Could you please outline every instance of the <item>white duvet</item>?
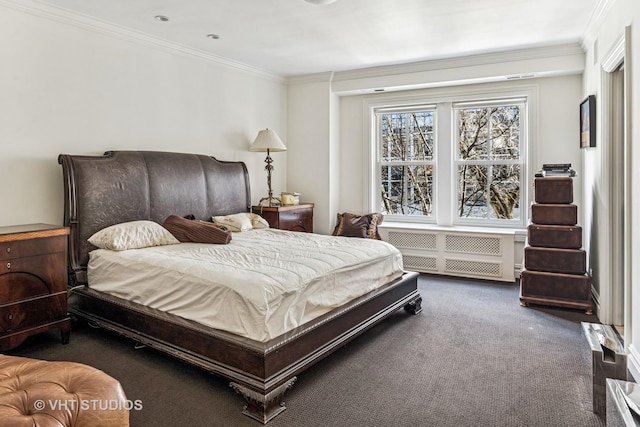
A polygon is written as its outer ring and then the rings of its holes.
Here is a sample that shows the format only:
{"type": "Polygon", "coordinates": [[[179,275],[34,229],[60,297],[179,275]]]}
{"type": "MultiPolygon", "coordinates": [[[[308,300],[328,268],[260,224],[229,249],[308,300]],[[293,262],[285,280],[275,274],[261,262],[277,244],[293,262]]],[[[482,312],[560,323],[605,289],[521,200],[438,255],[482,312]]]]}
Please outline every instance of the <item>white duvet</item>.
{"type": "Polygon", "coordinates": [[[90,288],[121,298],[158,309],[199,323],[258,341],[268,341],[357,297],[365,294],[402,275],[403,264],[400,252],[388,243],[376,240],[330,236],[267,229],[234,233],[230,245],[220,245],[192,243],[118,251],[98,249],[91,252],[88,267],[88,281],[90,288]]]}

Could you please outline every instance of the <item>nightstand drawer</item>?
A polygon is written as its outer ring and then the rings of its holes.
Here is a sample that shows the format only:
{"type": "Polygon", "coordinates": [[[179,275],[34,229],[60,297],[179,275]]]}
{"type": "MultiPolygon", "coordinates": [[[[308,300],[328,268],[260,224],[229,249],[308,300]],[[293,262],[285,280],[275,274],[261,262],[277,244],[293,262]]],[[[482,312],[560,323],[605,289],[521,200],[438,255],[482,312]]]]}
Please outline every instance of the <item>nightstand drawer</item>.
{"type": "Polygon", "coordinates": [[[64,252],[60,253],[5,260],[0,261],[0,304],[48,293],[66,291],[66,257],[64,252]]]}
{"type": "Polygon", "coordinates": [[[309,224],[312,219],[312,209],[302,209],[300,210],[284,211],[280,213],[279,222],[279,228],[285,230],[303,231],[307,231],[311,228],[309,224]]]}
{"type": "Polygon", "coordinates": [[[66,252],[67,238],[66,236],[58,236],[42,239],[43,238],[0,242],[0,260],[7,260],[29,256],[53,253],[66,252]]]}
{"type": "Polygon", "coordinates": [[[252,206],[252,212],[261,215],[269,224],[271,228],[275,228],[283,230],[313,233],[313,213],[314,205],[311,203],[304,203],[306,204],[281,206],[252,206]]]}
{"type": "Polygon", "coordinates": [[[66,292],[39,297],[11,304],[0,305],[0,333],[8,333],[45,322],[64,318],[67,314],[67,297],[66,292]]]}

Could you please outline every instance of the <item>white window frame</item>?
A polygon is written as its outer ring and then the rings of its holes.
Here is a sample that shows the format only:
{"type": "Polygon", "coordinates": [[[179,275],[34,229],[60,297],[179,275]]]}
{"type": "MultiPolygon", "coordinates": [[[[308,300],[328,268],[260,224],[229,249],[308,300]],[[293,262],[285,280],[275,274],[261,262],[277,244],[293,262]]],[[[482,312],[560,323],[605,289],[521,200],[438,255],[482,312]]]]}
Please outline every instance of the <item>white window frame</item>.
{"type": "Polygon", "coordinates": [[[477,86],[432,89],[401,93],[368,96],[363,99],[364,136],[365,152],[369,154],[364,160],[368,178],[364,180],[363,205],[368,211],[379,211],[381,203],[380,186],[380,151],[378,145],[378,132],[376,116],[377,111],[407,108],[414,109],[420,106],[436,106],[435,140],[436,172],[434,195],[434,215],[430,217],[393,215],[385,217],[385,222],[428,224],[435,226],[453,227],[496,228],[525,229],[529,219],[529,208],[531,193],[528,183],[532,182],[537,160],[535,151],[531,149],[532,143],[536,139],[537,125],[538,85],[513,86],[497,83],[477,86]],[[451,197],[447,200],[438,200],[439,195],[454,191],[457,178],[457,167],[454,161],[457,151],[457,138],[454,123],[455,118],[453,108],[453,104],[488,102],[515,99],[525,99],[526,119],[522,125],[523,136],[520,149],[522,155],[520,220],[496,220],[484,219],[459,221],[456,213],[457,195],[451,197]]]}
{"type": "Polygon", "coordinates": [[[458,180],[458,172],[459,166],[466,164],[476,164],[488,166],[511,165],[520,165],[520,174],[519,178],[520,186],[520,195],[519,206],[520,218],[514,219],[465,218],[457,215],[457,203],[459,196],[459,186],[455,186],[455,193],[452,197],[456,207],[453,218],[453,223],[457,225],[469,225],[476,226],[480,225],[494,227],[517,227],[525,225],[523,217],[528,209],[523,191],[526,184],[526,165],[527,125],[528,121],[527,106],[527,98],[517,97],[515,98],[510,98],[491,100],[482,100],[467,102],[457,102],[452,105],[453,119],[452,130],[455,134],[455,153],[453,161],[453,166],[454,180],[458,180]],[[517,105],[521,108],[520,112],[521,116],[520,131],[519,139],[520,143],[519,151],[520,155],[520,159],[510,160],[503,159],[495,160],[491,159],[467,161],[460,159],[459,154],[459,145],[460,143],[458,129],[459,124],[457,118],[456,110],[467,108],[486,108],[504,105],[517,105]]]}
{"type": "MultiPolygon", "coordinates": [[[[431,104],[419,104],[417,105],[405,106],[398,108],[381,108],[375,109],[375,147],[377,159],[376,178],[376,182],[382,184],[382,167],[387,166],[406,166],[429,165],[433,166],[434,172],[437,176],[436,168],[437,150],[437,144],[435,141],[437,138],[437,109],[435,105],[431,104]],[[386,161],[381,158],[382,149],[381,144],[382,125],[380,116],[388,112],[399,113],[409,113],[417,111],[433,111],[434,116],[434,153],[433,160],[417,161],[386,161]]],[[[415,221],[426,223],[436,223],[435,214],[435,210],[430,216],[410,215],[386,215],[388,220],[415,221]]],[[[434,178],[433,199],[437,201],[437,178],[434,178]]],[[[377,206],[380,206],[382,202],[379,190],[377,196],[378,202],[377,206]]],[[[376,211],[380,210],[377,207],[376,211]]]]}

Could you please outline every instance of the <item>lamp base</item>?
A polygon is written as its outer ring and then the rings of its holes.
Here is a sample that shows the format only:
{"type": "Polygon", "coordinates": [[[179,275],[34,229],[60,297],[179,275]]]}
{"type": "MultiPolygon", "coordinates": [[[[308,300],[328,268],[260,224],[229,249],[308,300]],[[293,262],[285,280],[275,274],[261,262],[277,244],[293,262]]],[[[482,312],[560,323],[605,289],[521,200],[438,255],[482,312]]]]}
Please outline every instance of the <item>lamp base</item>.
{"type": "Polygon", "coordinates": [[[260,199],[259,205],[262,206],[270,206],[268,207],[275,206],[279,206],[282,204],[280,198],[270,196],[268,197],[264,197],[260,199]],[[267,202],[265,203],[262,202],[267,202]]]}

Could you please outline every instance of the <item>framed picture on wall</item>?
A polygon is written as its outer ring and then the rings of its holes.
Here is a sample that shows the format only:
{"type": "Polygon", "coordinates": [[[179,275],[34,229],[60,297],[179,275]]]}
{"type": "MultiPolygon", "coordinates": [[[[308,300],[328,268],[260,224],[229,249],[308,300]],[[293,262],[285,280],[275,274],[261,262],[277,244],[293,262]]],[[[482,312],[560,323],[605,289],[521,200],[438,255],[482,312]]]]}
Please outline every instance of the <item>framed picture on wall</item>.
{"type": "Polygon", "coordinates": [[[596,147],[596,114],[595,95],[589,95],[580,105],[580,148],[596,147]]]}

